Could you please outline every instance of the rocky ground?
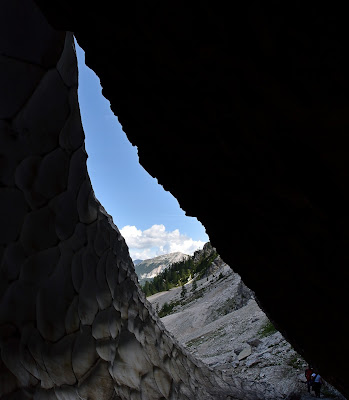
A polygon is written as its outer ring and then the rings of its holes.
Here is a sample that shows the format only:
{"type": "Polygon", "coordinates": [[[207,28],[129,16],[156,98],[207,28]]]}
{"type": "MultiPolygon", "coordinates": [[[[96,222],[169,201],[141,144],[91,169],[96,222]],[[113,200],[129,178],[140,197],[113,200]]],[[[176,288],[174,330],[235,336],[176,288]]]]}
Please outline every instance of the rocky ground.
{"type": "MultiPolygon", "coordinates": [[[[181,288],[174,288],[167,292],[158,293],[147,298],[159,312],[165,303],[174,306],[171,314],[162,318],[163,323],[173,336],[198,358],[215,369],[219,369],[230,375],[237,375],[246,379],[271,384],[287,398],[307,400],[316,396],[307,394],[304,376],[304,371],[307,364],[293,349],[289,343],[273,327],[254,299],[253,294],[241,281],[240,276],[232,271],[228,265],[222,263],[214,273],[197,282],[197,289],[192,291],[194,285],[190,281],[186,286],[187,292],[185,296],[181,297],[181,288]]],[[[345,399],[329,385],[325,384],[322,391],[322,398],[345,399]]]]}

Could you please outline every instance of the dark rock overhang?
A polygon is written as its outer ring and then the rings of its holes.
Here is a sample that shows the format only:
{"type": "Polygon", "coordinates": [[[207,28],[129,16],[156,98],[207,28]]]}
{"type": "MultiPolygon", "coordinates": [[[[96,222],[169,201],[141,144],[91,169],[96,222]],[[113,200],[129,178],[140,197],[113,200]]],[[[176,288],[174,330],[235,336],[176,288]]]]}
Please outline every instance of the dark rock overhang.
{"type": "Polygon", "coordinates": [[[100,2],[89,6],[82,2],[69,0],[51,1],[35,0],[56,29],[73,31],[80,45],[86,51],[86,63],[100,77],[103,90],[129,139],[139,150],[140,161],[144,168],[175,196],[187,214],[195,216],[204,224],[212,242],[226,262],[241,274],[245,283],[255,292],[262,307],[296,350],[316,366],[327,380],[348,396],[349,384],[346,376],[348,352],[347,341],[349,335],[348,312],[348,174],[348,61],[345,13],[328,5],[324,8],[303,2],[281,3],[273,1],[234,4],[233,10],[219,3],[195,5],[187,2],[100,2]]]}

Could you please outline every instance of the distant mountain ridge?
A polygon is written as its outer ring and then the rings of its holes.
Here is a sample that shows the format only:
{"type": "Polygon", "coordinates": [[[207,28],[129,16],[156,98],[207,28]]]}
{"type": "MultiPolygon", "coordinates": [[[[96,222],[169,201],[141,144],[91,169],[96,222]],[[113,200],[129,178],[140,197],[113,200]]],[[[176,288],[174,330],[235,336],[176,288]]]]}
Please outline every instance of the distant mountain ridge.
{"type": "Polygon", "coordinates": [[[172,264],[188,259],[190,256],[186,254],[179,252],[175,252],[163,255],[162,255],[146,260],[140,261],[142,262],[137,263],[138,259],[134,263],[135,267],[135,271],[138,277],[140,284],[144,284],[148,280],[152,279],[158,275],[172,264]]]}
{"type": "Polygon", "coordinates": [[[158,274],[151,280],[146,280],[143,285],[141,282],[142,289],[147,296],[149,296],[162,291],[167,291],[174,287],[182,286],[188,283],[192,279],[196,280],[200,279],[204,276],[214,273],[220,266],[223,262],[216,250],[208,241],[203,247],[203,249],[195,251],[193,256],[191,256],[181,261],[173,263],[167,268],[158,274]]]}

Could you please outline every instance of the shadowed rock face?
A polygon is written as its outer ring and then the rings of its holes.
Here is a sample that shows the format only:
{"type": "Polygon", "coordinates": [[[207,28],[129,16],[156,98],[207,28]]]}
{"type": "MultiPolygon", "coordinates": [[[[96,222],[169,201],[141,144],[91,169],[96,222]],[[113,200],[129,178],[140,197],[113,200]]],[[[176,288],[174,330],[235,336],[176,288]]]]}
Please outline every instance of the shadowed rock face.
{"type": "Polygon", "coordinates": [[[50,22],[58,28],[74,31],[79,43],[86,51],[86,62],[100,77],[104,93],[132,143],[138,146],[141,164],[168,190],[176,197],[187,214],[196,216],[205,226],[212,242],[226,262],[233,267],[256,294],[263,309],[296,349],[319,369],[322,375],[348,397],[349,391],[347,372],[349,326],[348,321],[348,242],[349,238],[348,189],[348,128],[349,124],[347,26],[344,11],[327,4],[325,8],[318,4],[299,2],[237,2],[231,9],[220,3],[202,3],[198,6],[184,2],[119,2],[112,7],[105,1],[90,7],[78,0],[38,1],[50,22]]]}
{"type": "Polygon", "coordinates": [[[45,399],[67,400],[88,399],[94,400],[125,399],[153,400],[158,399],[251,399],[273,399],[278,397],[272,388],[215,373],[189,355],[167,332],[140,290],[126,244],[109,216],[95,198],[87,172],[84,139],[77,98],[77,68],[72,34],[53,30],[33,2],[8,0],[2,3],[0,45],[0,116],[0,254],[1,258],[0,301],[0,396],[2,400],[45,399]]]}

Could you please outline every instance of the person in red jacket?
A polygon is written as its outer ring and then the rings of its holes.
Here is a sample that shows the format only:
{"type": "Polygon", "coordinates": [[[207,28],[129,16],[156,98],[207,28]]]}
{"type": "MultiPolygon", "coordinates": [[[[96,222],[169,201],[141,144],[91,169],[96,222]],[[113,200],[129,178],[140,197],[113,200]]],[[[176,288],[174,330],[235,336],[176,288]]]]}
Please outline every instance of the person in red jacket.
{"type": "Polygon", "coordinates": [[[305,371],[305,375],[308,391],[310,393],[312,381],[312,375],[314,372],[310,365],[308,365],[308,367],[305,371]]]}

